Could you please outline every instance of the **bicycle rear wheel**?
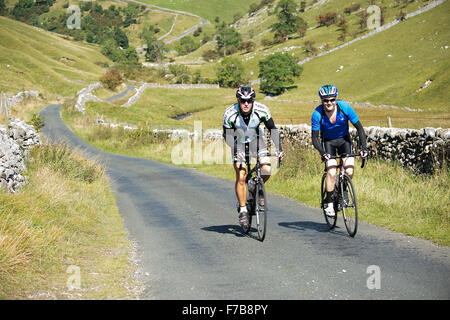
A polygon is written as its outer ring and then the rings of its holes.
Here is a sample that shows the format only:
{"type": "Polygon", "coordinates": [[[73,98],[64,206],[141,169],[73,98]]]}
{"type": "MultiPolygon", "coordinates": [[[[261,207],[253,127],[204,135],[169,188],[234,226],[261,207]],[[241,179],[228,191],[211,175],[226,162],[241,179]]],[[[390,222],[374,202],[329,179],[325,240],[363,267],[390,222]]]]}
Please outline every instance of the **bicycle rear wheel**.
{"type": "Polygon", "coordinates": [[[330,217],[325,214],[325,207],[326,189],[325,182],[327,174],[325,173],[324,172],[321,183],[321,208],[325,217],[326,222],[330,230],[335,228],[337,219],[337,212],[335,207],[335,209],[336,213],[334,217],[330,217]]]}
{"type": "Polygon", "coordinates": [[[344,178],[342,183],[341,190],[342,194],[341,194],[343,201],[342,207],[344,222],[349,235],[353,238],[356,234],[358,225],[358,213],[356,196],[352,181],[348,175],[344,174],[344,178]],[[348,198],[344,196],[344,190],[346,190],[348,194],[348,198]]]}
{"type": "Polygon", "coordinates": [[[262,242],[265,238],[267,227],[267,210],[268,212],[267,204],[267,200],[266,193],[263,180],[262,180],[256,185],[255,200],[255,204],[256,226],[258,234],[258,239],[262,242]]]}

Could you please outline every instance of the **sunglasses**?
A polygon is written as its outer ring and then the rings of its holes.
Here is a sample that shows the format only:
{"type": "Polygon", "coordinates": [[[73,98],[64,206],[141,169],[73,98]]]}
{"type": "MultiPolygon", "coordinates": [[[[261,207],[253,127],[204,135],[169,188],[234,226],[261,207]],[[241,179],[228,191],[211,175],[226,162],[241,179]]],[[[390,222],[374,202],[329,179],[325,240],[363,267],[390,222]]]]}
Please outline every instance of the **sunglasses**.
{"type": "Polygon", "coordinates": [[[334,98],[330,98],[332,99],[322,99],[323,102],[333,102],[337,100],[334,98]]]}
{"type": "Polygon", "coordinates": [[[253,99],[240,99],[241,104],[242,103],[246,103],[250,104],[253,103],[253,99]]]}

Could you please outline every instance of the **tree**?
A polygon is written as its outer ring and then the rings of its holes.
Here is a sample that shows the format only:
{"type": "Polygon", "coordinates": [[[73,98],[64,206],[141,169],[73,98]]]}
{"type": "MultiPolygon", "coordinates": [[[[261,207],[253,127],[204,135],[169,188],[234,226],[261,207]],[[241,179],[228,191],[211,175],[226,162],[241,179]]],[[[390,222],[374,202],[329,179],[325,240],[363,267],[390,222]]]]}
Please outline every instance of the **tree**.
{"type": "Polygon", "coordinates": [[[114,32],[114,40],[116,41],[117,45],[125,49],[127,49],[129,45],[128,39],[126,35],[119,27],[115,27],[114,32]]]}
{"type": "Polygon", "coordinates": [[[191,73],[189,69],[186,65],[178,64],[180,65],[174,64],[169,66],[169,70],[175,77],[176,83],[181,84],[179,83],[184,84],[189,82],[191,78],[191,73]]]}
{"type": "Polygon", "coordinates": [[[181,38],[179,45],[177,45],[176,49],[178,53],[179,56],[185,55],[191,52],[196,50],[200,45],[198,42],[194,41],[194,39],[188,36],[181,38]]]}
{"type": "Polygon", "coordinates": [[[19,0],[14,6],[14,7],[11,13],[17,21],[18,20],[23,21],[25,17],[31,9],[35,6],[35,2],[32,0],[19,0]]]}
{"type": "Polygon", "coordinates": [[[221,53],[225,56],[231,52],[232,52],[234,47],[234,52],[237,51],[237,50],[242,39],[241,35],[233,28],[228,28],[224,27],[226,28],[221,29],[216,39],[217,43],[217,51],[221,53]]]}
{"type": "Polygon", "coordinates": [[[223,87],[237,87],[247,81],[244,76],[244,68],[242,62],[236,58],[229,57],[225,57],[218,66],[216,75],[219,85],[223,87]]]}
{"type": "Polygon", "coordinates": [[[266,93],[276,95],[280,94],[286,86],[294,83],[294,78],[300,76],[302,71],[302,66],[298,65],[295,59],[290,55],[286,53],[276,53],[264,59],[259,62],[259,76],[261,80],[260,87],[261,90],[266,93]]]}
{"type": "Polygon", "coordinates": [[[147,43],[147,52],[145,56],[147,61],[154,62],[160,62],[165,58],[165,54],[168,50],[163,41],[159,40],[154,40],[152,41],[147,43]]]}
{"type": "Polygon", "coordinates": [[[279,42],[286,41],[289,34],[296,33],[299,28],[304,27],[305,30],[307,26],[305,21],[297,15],[297,7],[296,3],[292,0],[281,0],[274,9],[278,19],[278,22],[272,25],[272,29],[275,33],[275,37],[279,42]]]}
{"type": "Polygon", "coordinates": [[[8,12],[6,5],[5,0],[0,0],[0,15],[4,15],[6,16],[8,12]]]}
{"type": "Polygon", "coordinates": [[[109,69],[100,79],[101,83],[108,88],[108,89],[113,90],[119,85],[122,83],[123,79],[120,73],[120,72],[115,69],[109,69]]]}

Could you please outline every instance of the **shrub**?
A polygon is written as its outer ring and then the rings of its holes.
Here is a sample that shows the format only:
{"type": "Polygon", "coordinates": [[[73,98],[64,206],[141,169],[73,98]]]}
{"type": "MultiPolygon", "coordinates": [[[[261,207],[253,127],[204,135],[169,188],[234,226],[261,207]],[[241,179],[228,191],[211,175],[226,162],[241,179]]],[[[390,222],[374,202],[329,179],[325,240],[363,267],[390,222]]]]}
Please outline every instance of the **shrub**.
{"type": "Polygon", "coordinates": [[[123,80],[121,75],[120,72],[114,69],[109,69],[100,79],[101,83],[109,89],[114,90],[117,86],[121,84],[123,80]]]}
{"type": "Polygon", "coordinates": [[[214,50],[206,50],[202,55],[203,59],[209,62],[211,60],[213,60],[217,58],[219,54],[214,50]]]}
{"type": "Polygon", "coordinates": [[[334,12],[329,12],[325,14],[320,14],[317,18],[318,22],[320,26],[330,26],[336,23],[337,21],[337,14],[334,12]]]}
{"type": "Polygon", "coordinates": [[[256,44],[252,41],[245,41],[240,43],[238,49],[246,52],[250,52],[253,51],[256,46],[256,44]]]}
{"type": "Polygon", "coordinates": [[[36,113],[35,112],[32,116],[31,123],[34,127],[37,132],[40,132],[42,128],[45,124],[45,118],[42,116],[36,113]]]}
{"type": "Polygon", "coordinates": [[[349,7],[344,8],[344,13],[347,14],[351,14],[351,13],[356,11],[360,9],[361,5],[359,3],[355,3],[357,4],[354,4],[349,7]]]}

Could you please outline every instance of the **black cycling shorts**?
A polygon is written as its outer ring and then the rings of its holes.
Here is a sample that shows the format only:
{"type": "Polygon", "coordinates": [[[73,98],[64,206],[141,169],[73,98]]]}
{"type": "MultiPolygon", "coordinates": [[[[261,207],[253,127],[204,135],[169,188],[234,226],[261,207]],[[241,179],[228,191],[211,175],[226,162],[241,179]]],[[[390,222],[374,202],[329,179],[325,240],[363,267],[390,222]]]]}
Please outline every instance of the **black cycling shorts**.
{"type": "Polygon", "coordinates": [[[344,154],[349,154],[353,153],[352,143],[349,135],[345,136],[346,137],[335,139],[330,140],[324,139],[323,142],[323,147],[326,154],[330,154],[332,156],[336,156],[337,154],[336,152],[337,150],[339,155],[344,154]]]}
{"type": "Polygon", "coordinates": [[[255,139],[248,143],[236,144],[234,148],[232,151],[233,163],[236,163],[236,157],[239,152],[245,152],[246,156],[250,156],[248,157],[253,158],[260,157],[258,158],[266,157],[269,155],[269,151],[268,151],[266,143],[265,143],[264,139],[260,138],[261,139],[256,139],[255,139]],[[259,140],[259,147],[258,144],[258,140],[259,140]]]}

